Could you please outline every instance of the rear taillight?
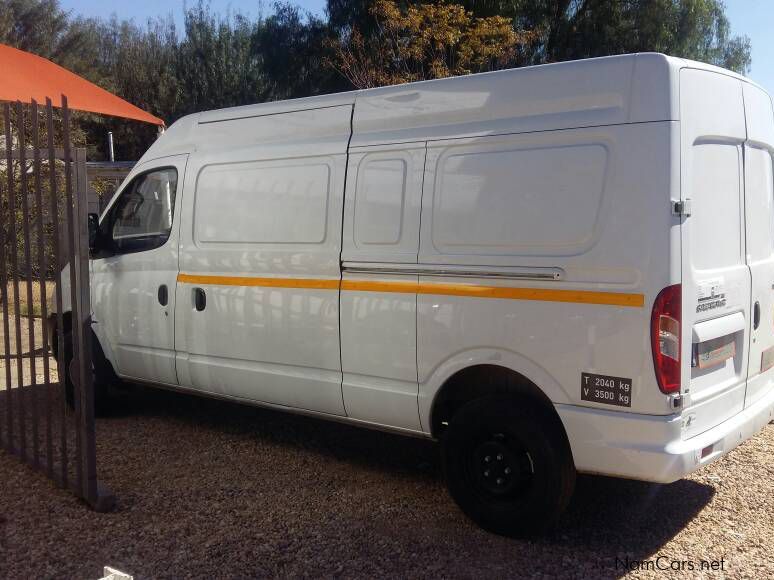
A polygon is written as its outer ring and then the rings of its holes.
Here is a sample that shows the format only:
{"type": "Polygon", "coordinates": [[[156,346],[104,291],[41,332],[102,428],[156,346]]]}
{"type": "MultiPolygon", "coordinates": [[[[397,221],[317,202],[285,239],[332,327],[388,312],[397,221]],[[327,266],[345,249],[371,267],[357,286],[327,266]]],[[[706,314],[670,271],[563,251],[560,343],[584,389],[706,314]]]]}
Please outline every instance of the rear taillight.
{"type": "Polygon", "coordinates": [[[658,295],[654,303],[651,318],[651,340],[655,372],[660,390],[666,394],[679,393],[681,385],[680,351],[681,339],[681,284],[665,287],[658,295]]]}

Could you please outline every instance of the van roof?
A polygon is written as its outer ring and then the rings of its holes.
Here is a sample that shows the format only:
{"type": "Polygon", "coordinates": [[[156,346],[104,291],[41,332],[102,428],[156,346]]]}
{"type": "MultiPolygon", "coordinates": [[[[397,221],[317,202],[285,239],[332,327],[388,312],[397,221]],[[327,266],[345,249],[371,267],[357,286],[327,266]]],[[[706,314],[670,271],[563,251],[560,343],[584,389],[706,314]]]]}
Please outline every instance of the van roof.
{"type": "MultiPolygon", "coordinates": [[[[206,139],[207,129],[220,122],[295,112],[319,110],[336,107],[352,107],[353,146],[488,134],[511,133],[627,123],[672,120],[678,119],[679,109],[677,77],[681,68],[698,68],[750,81],[733,72],[714,66],[655,53],[641,53],[556,63],[327,95],[250,105],[203,112],[187,116],[173,124],[151,147],[141,161],[158,157],[195,151],[198,141],[206,139]]],[[[239,135],[235,135],[234,146],[239,146],[239,135]]]]}

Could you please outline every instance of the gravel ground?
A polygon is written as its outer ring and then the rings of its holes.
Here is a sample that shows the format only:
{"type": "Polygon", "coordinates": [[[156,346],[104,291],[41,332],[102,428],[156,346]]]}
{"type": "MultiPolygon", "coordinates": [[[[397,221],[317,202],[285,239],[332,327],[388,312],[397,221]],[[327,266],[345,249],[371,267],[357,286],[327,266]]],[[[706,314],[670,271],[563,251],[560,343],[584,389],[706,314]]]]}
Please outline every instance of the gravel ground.
{"type": "Polygon", "coordinates": [[[558,531],[531,542],[491,536],[468,521],[447,496],[439,473],[438,447],[430,443],[287,414],[153,390],[138,390],[125,397],[121,414],[97,421],[100,479],[118,496],[117,510],[99,515],[10,456],[0,451],[0,578],[99,578],[103,565],[110,565],[141,578],[220,577],[559,577],[574,578],[663,577],[664,571],[626,571],[626,562],[659,559],[661,565],[683,567],[686,577],[774,578],[772,539],[774,532],[774,425],[723,459],[690,478],[665,486],[587,476],[579,478],[576,496],[558,531]],[[700,560],[722,560],[723,572],[699,572],[700,560]]]}

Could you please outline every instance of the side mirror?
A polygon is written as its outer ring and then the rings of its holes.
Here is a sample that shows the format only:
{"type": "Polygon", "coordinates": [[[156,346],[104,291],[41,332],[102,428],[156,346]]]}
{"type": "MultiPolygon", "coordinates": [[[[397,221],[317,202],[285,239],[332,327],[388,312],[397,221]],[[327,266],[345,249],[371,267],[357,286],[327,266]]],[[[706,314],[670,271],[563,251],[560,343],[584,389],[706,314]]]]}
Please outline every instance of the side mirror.
{"type": "Polygon", "coordinates": [[[98,235],[99,225],[99,218],[98,214],[94,213],[88,213],[88,226],[89,248],[92,252],[96,250],[96,244],[98,235]]]}

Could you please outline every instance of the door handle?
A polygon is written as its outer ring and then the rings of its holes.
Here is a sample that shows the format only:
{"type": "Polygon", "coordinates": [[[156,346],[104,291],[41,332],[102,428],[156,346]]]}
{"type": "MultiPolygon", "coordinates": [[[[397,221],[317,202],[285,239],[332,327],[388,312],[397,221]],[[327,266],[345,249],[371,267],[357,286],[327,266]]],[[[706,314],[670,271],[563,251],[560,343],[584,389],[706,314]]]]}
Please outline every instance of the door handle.
{"type": "Polygon", "coordinates": [[[158,299],[159,303],[163,306],[167,306],[168,302],[168,288],[165,284],[158,287],[158,299]]]}
{"type": "Polygon", "coordinates": [[[206,307],[206,295],[203,289],[199,288],[194,288],[194,304],[197,311],[203,311],[206,307]]]}
{"type": "Polygon", "coordinates": [[[754,305],[753,318],[753,330],[757,329],[760,323],[760,304],[757,300],[754,305]]]}

